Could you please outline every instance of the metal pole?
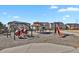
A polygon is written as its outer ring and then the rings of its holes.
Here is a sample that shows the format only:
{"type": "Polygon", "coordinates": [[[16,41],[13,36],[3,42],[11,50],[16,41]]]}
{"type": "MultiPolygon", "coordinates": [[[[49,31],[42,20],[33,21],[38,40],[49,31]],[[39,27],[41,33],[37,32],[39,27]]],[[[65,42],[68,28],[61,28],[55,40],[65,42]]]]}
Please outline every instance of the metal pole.
{"type": "Polygon", "coordinates": [[[3,31],[6,31],[7,37],[8,39],[8,28],[6,27],[7,28],[3,31]]]}
{"type": "Polygon", "coordinates": [[[55,25],[54,32],[55,34],[56,32],[56,24],[53,25],[55,25]]]}
{"type": "Polygon", "coordinates": [[[33,35],[33,26],[31,26],[31,38],[33,35]]]}
{"type": "Polygon", "coordinates": [[[7,39],[8,37],[8,29],[7,31],[7,39]]]}
{"type": "Polygon", "coordinates": [[[14,40],[16,40],[15,35],[15,27],[14,30],[14,40]]]}

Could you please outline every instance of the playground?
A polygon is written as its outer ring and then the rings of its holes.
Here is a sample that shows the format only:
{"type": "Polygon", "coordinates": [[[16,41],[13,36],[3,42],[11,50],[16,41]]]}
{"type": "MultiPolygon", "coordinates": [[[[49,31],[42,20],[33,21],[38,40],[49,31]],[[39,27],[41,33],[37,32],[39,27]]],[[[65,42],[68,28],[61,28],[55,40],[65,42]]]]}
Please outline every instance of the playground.
{"type": "MultiPolygon", "coordinates": [[[[29,37],[29,36],[25,39],[19,39],[16,35],[15,37],[15,41],[14,39],[14,35],[12,32],[11,35],[13,37],[8,36],[8,39],[6,35],[4,37],[1,33],[0,36],[0,50],[7,48],[18,46],[27,44],[32,43],[51,43],[60,45],[71,46],[71,47],[78,48],[79,46],[79,36],[75,36],[71,34],[68,36],[64,38],[62,38],[58,35],[53,32],[51,33],[46,34],[45,32],[45,34],[41,33],[33,32],[33,36],[35,37],[29,37]]],[[[31,35],[30,31],[29,34],[30,35],[31,35]]]]}
{"type": "Polygon", "coordinates": [[[20,46],[32,43],[50,43],[60,45],[67,46],[75,48],[79,48],[79,36],[74,35],[73,33],[75,32],[76,34],[76,32],[79,33],[75,30],[70,30],[72,31],[68,30],[64,30],[64,31],[60,29],[58,25],[57,26],[55,30],[56,31],[51,31],[47,30],[43,31],[33,31],[32,29],[28,31],[26,29],[22,28],[19,30],[17,30],[13,32],[9,32],[7,31],[6,33],[0,34],[0,50],[2,50],[8,48],[19,46],[20,46]]]}

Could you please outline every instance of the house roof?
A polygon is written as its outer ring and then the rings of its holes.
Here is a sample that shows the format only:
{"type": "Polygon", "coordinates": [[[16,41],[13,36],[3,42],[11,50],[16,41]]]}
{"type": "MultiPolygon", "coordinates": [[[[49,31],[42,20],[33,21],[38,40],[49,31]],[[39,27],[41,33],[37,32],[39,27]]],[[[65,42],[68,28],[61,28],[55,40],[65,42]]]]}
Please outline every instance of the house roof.
{"type": "Polygon", "coordinates": [[[23,22],[15,21],[11,21],[13,22],[8,22],[8,24],[13,24],[11,23],[19,24],[23,24],[28,25],[26,24],[30,25],[30,23],[23,22]]]}
{"type": "Polygon", "coordinates": [[[62,22],[52,22],[54,23],[50,23],[53,24],[65,24],[62,22]]]}
{"type": "Polygon", "coordinates": [[[35,22],[34,21],[33,26],[41,26],[51,24],[48,22],[35,22]]]}
{"type": "Polygon", "coordinates": [[[34,24],[41,24],[39,23],[49,24],[49,22],[34,22],[34,24]]]}
{"type": "Polygon", "coordinates": [[[68,23],[65,25],[79,25],[79,24],[75,23],[68,23]]]}

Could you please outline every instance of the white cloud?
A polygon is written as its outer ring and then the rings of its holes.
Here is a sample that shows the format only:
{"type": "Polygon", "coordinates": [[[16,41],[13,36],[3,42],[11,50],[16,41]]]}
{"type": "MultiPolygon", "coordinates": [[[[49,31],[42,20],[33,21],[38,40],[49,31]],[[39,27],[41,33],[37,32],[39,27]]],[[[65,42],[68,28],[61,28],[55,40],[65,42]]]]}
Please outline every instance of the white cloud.
{"type": "Polygon", "coordinates": [[[79,8],[69,7],[67,8],[59,9],[58,12],[62,12],[71,11],[79,11],[79,8]]]}
{"type": "Polygon", "coordinates": [[[21,18],[18,16],[13,16],[13,18],[21,18]]]}
{"type": "Polygon", "coordinates": [[[70,15],[65,15],[66,18],[70,17],[70,15]]]}
{"type": "Polygon", "coordinates": [[[65,20],[69,18],[71,16],[69,15],[65,15],[62,20],[65,20]]]}
{"type": "Polygon", "coordinates": [[[49,7],[52,9],[57,9],[58,7],[59,6],[55,6],[53,5],[49,7]]]}
{"type": "Polygon", "coordinates": [[[3,15],[7,15],[7,12],[3,12],[3,15]]]}
{"type": "Polygon", "coordinates": [[[23,21],[21,22],[29,21],[29,19],[23,17],[17,16],[12,16],[11,19],[11,21],[23,21]]]}
{"type": "Polygon", "coordinates": [[[66,20],[65,16],[63,19],[64,20],[66,20]]]}

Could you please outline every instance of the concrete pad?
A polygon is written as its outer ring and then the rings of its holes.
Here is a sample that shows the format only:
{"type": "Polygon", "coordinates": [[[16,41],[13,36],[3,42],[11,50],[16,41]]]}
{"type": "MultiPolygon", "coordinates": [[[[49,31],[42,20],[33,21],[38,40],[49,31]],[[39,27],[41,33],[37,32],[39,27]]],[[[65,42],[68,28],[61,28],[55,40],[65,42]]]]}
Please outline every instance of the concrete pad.
{"type": "Polygon", "coordinates": [[[66,34],[72,34],[76,36],[79,36],[79,34],[77,33],[70,32],[66,31],[61,31],[64,32],[66,34]]]}
{"type": "Polygon", "coordinates": [[[66,52],[74,50],[74,48],[69,46],[60,45],[49,43],[33,43],[29,50],[28,51],[28,52],[33,53],[57,53],[66,52]]]}
{"type": "Polygon", "coordinates": [[[25,45],[11,48],[8,48],[1,51],[0,52],[5,53],[55,53],[68,52],[74,50],[74,48],[72,47],[60,45],[58,45],[50,43],[32,43],[25,45]]]}
{"type": "Polygon", "coordinates": [[[79,48],[77,49],[76,49],[68,53],[79,53],[79,48]]]}
{"type": "Polygon", "coordinates": [[[27,52],[31,45],[29,44],[26,45],[18,46],[10,48],[7,48],[0,51],[0,53],[23,53],[27,52]]]}

